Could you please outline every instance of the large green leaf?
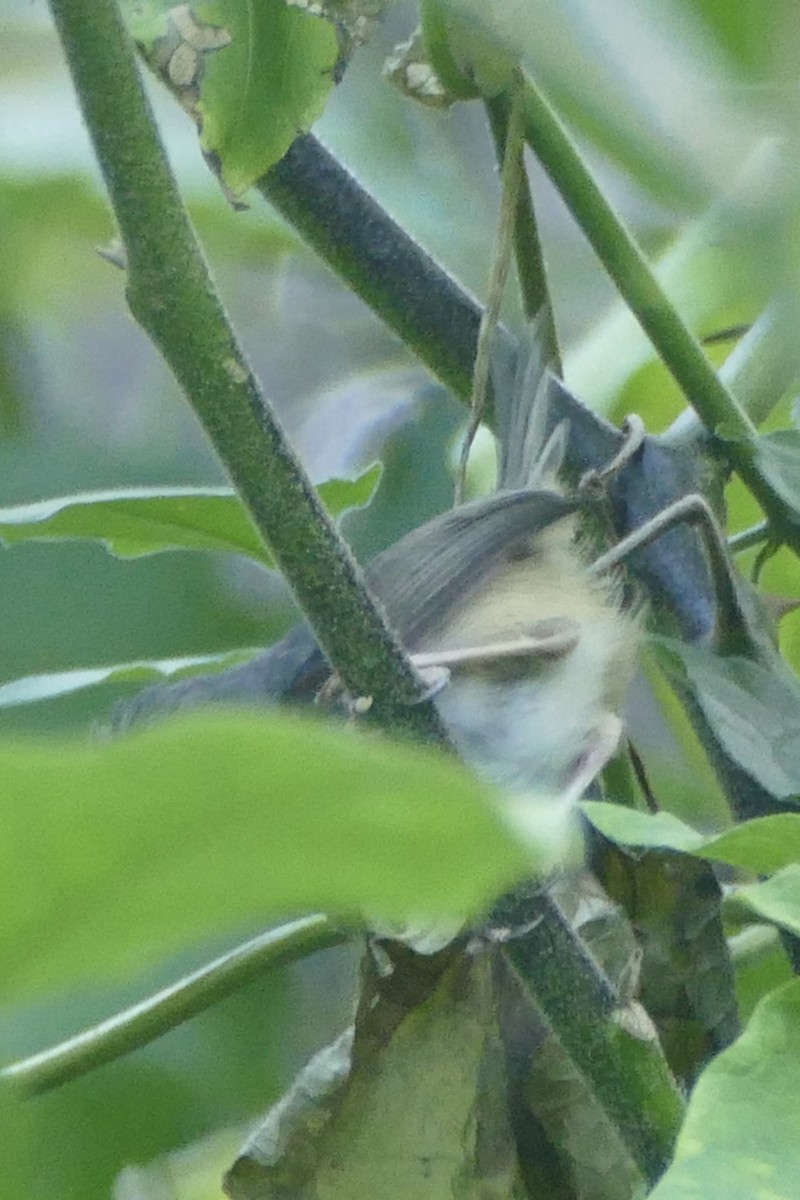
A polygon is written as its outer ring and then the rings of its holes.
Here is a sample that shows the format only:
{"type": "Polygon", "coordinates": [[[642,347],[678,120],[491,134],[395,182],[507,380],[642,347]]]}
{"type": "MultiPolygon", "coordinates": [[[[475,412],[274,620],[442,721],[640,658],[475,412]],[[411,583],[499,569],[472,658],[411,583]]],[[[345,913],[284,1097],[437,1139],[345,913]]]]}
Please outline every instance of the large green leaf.
{"type": "Polygon", "coordinates": [[[647,814],[604,802],[584,801],[582,807],[593,824],[608,838],[623,845],[666,848],[729,864],[761,874],[769,874],[796,863],[800,863],[800,814],[791,813],[777,814],[744,822],[716,836],[705,837],[669,813],[647,814]]]}
{"type": "Polygon", "coordinates": [[[335,25],[299,5],[290,5],[284,0],[195,0],[192,5],[171,5],[170,0],[125,1],[125,8],[131,30],[146,57],[198,123],[202,147],[219,168],[223,182],[233,196],[238,196],[285,154],[294,139],[317,119],[333,86],[340,46],[335,25]]]}
{"type": "MultiPolygon", "coordinates": [[[[0,539],[8,545],[31,540],[98,540],[113,554],[122,558],[134,558],[177,549],[225,551],[245,555],[266,566],[275,565],[238,496],[228,488],[165,487],[129,488],[76,494],[0,509],[0,539]]],[[[354,481],[332,480],[320,485],[320,496],[333,515],[367,504],[380,478],[380,466],[376,464],[354,481]]]]}
{"type": "Polygon", "coordinates": [[[775,990],[758,1005],[744,1034],[710,1064],[696,1085],[676,1147],[675,1161],[652,1193],[650,1200],[795,1200],[800,1193],[798,1181],[798,1131],[800,1127],[800,980],[795,980],[775,990]]]}
{"type": "Polygon", "coordinates": [[[668,848],[686,852],[696,851],[704,844],[703,836],[678,818],[666,812],[652,814],[638,811],[616,804],[599,801],[584,801],[582,807],[593,824],[608,838],[622,845],[668,848]]]}
{"type": "Polygon", "coordinates": [[[100,746],[34,741],[5,744],[0,750],[0,982],[7,995],[121,974],[190,941],[245,923],[316,909],[351,915],[366,911],[388,918],[460,916],[473,913],[534,866],[535,850],[522,851],[493,807],[485,789],[458,762],[436,752],[391,743],[318,720],[240,712],[197,715],[100,746]]]}

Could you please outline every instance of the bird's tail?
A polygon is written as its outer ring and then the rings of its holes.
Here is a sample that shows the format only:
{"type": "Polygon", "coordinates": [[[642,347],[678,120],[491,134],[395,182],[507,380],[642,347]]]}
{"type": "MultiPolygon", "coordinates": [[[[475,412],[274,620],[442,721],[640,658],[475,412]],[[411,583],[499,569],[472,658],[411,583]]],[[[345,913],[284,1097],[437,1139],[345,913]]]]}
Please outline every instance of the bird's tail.
{"type": "Polygon", "coordinates": [[[541,309],[521,339],[515,369],[511,369],[507,360],[495,359],[492,373],[497,419],[499,488],[503,490],[531,489],[562,490],[559,477],[563,464],[569,429],[568,421],[561,421],[554,425],[551,410],[552,376],[548,359],[545,312],[541,309]]]}

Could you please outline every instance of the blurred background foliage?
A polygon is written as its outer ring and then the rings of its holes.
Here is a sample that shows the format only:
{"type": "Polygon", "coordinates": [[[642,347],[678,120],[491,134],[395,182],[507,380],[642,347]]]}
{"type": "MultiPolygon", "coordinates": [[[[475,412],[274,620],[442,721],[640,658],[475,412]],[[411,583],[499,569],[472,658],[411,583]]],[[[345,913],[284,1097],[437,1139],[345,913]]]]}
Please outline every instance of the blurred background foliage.
{"type": "MultiPolygon", "coordinates": [[[[753,320],[778,282],[797,283],[797,65],[800,33],[792,0],[530,0],[505,5],[526,57],[573,128],[606,189],[650,255],[661,256],[670,293],[699,335],[753,320]]],[[[113,239],[113,226],[54,33],[43,5],[3,0],[0,83],[0,506],[114,484],[219,483],[220,469],[164,366],[126,311],[123,275],[95,252],[113,239]]],[[[203,163],[191,122],[157,86],[149,85],[181,185],[241,339],[317,480],[352,473],[380,455],[387,467],[375,503],[345,526],[360,553],[369,555],[450,502],[453,446],[463,423],[461,410],[367,311],[321,268],[257,196],[245,213],[231,210],[203,163]]],[[[31,1105],[28,1111],[43,1195],[77,1199],[171,1197],[193,1200],[219,1195],[217,1166],[228,1161],[243,1122],[268,1106],[302,1058],[337,1030],[346,1017],[352,962],[332,951],[302,969],[255,985],[153,1046],[31,1105]],[[189,1153],[158,1157],[209,1136],[189,1153]],[[324,979],[324,1007],[313,1001],[324,979]]],[[[120,563],[95,546],[35,544],[0,554],[0,682],[32,673],[155,657],[187,655],[270,642],[293,620],[292,604],[280,582],[251,565],[212,555],[178,554],[120,563]]],[[[414,26],[413,5],[396,0],[372,42],[354,58],[315,131],[394,215],[476,295],[483,295],[498,198],[493,152],[479,105],[427,111],[402,98],[380,74],[385,56],[414,26]]],[[[569,380],[582,397],[618,417],[635,409],[655,432],[675,418],[682,403],[547,182],[534,165],[532,173],[569,380]]],[[[100,989],[0,1015],[0,1048],[5,1059],[30,1053],[134,1000],[217,952],[206,945],[115,992],[100,989]]],[[[3,732],[87,729],[107,712],[120,688],[97,688],[51,702],[0,710],[3,732]]],[[[791,597],[800,593],[798,563],[784,551],[764,569],[766,590],[791,597]]],[[[736,485],[730,491],[732,529],[757,520],[753,504],[736,485]]],[[[786,651],[800,663],[800,622],[790,616],[782,629],[786,651]]],[[[789,424],[792,397],[786,397],[770,424],[789,424]]],[[[479,452],[476,474],[485,481],[492,472],[479,452]]],[[[511,295],[505,315],[511,324],[519,313],[511,295]]]]}

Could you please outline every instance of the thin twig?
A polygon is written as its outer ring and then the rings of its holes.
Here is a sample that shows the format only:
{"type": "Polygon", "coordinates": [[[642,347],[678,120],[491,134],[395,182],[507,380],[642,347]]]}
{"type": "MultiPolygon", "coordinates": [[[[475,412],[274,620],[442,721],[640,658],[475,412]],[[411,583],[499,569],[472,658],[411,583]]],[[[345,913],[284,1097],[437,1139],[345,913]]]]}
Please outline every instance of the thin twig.
{"type": "Polygon", "coordinates": [[[519,191],[523,170],[523,115],[521,82],[516,79],[513,89],[501,178],[501,199],[500,216],[488,286],[487,304],[482,315],[477,341],[470,406],[470,416],[461,451],[455,490],[455,504],[463,502],[469,454],[478,428],[484,416],[493,342],[499,316],[512,255],[514,229],[517,215],[519,191]]]}
{"type": "Polygon", "coordinates": [[[265,972],[290,964],[317,952],[344,943],[351,935],[323,915],[313,915],[259,935],[180,980],[127,1009],[63,1042],[9,1066],[0,1072],[0,1079],[7,1079],[26,1095],[36,1095],[52,1090],[151,1043],[244,986],[265,972]]]}
{"type": "MultiPolygon", "coordinates": [[[[545,358],[557,376],[562,377],[562,364],[544,260],[533,198],[527,172],[523,170],[520,179],[514,228],[514,245],[517,277],[526,319],[530,322],[541,313],[545,314],[542,330],[545,358]]],[[[502,93],[486,99],[485,103],[498,159],[501,164],[504,160],[509,128],[510,105],[507,93],[502,93]]]]}

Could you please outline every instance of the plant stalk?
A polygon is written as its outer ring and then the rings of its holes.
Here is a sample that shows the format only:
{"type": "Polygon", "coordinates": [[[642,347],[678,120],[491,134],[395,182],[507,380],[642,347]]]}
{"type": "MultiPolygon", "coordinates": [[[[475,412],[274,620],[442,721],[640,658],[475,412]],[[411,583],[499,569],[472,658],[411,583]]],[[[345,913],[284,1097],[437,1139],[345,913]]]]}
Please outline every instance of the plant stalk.
{"type": "Polygon", "coordinates": [[[131,311],[161,351],[183,389],[260,532],[296,594],[327,657],[352,696],[373,698],[371,713],[386,729],[430,741],[444,740],[434,707],[425,700],[425,691],[383,613],[366,588],[361,571],[319,501],[239,347],[178,194],[141,81],[132,45],[115,0],[50,0],[86,123],[106,182],[125,247],[128,266],[127,296],[131,311]]]}

